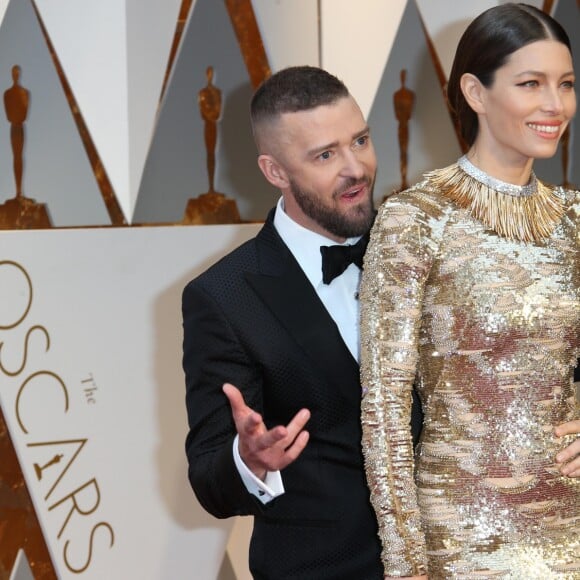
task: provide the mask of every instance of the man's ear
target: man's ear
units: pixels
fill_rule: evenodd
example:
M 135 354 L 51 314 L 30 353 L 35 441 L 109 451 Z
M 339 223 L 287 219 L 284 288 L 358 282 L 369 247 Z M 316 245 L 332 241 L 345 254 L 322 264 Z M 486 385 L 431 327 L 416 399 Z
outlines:
M 258 164 L 267 181 L 279 189 L 284 189 L 288 187 L 289 181 L 286 171 L 284 169 L 272 155 L 264 154 L 258 155 Z
M 474 112 L 478 114 L 485 114 L 485 88 L 477 77 L 470 73 L 464 73 L 460 80 L 460 87 L 465 99 Z

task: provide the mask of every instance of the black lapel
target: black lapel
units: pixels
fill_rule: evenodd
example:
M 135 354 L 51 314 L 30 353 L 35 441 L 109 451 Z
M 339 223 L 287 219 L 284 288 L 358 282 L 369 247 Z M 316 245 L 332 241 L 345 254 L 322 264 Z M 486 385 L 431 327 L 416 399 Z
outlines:
M 305 355 L 327 376 L 330 383 L 336 385 L 344 384 L 346 379 L 349 383 L 360 384 L 358 364 L 351 354 L 343 340 L 336 324 L 325 308 L 299 265 L 274 228 L 272 211 L 264 227 L 259 233 L 256 240 L 258 249 L 259 262 L 257 274 L 250 273 L 246 274 L 248 282 L 304 351 Z

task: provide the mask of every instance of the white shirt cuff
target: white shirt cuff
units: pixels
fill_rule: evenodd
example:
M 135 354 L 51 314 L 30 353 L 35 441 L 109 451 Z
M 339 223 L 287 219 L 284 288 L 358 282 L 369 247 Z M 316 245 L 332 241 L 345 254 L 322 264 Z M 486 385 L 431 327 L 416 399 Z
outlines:
M 257 497 L 261 503 L 266 504 L 276 497 L 285 493 L 280 471 L 271 472 L 267 472 L 264 481 L 260 480 L 250 471 L 241 458 L 239 453 L 238 442 L 239 438 L 237 434 L 233 443 L 233 455 L 235 464 L 245 486 L 249 493 Z

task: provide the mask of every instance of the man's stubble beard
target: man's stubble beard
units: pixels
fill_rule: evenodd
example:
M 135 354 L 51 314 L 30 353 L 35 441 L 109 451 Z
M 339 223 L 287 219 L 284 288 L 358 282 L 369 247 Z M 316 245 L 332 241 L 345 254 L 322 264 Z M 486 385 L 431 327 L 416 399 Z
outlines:
M 357 185 L 366 185 L 369 189 L 369 198 L 358 205 L 352 207 L 350 212 L 340 213 L 337 207 L 324 205 L 316 195 L 302 190 L 294 180 L 290 178 L 290 188 L 296 202 L 304 214 L 314 221 L 324 229 L 335 236 L 342 238 L 348 238 L 363 235 L 370 229 L 376 213 L 374 209 L 373 198 L 373 180 L 367 177 L 361 180 L 350 178 L 340 190 L 334 193 L 333 199 L 337 198 L 346 190 Z

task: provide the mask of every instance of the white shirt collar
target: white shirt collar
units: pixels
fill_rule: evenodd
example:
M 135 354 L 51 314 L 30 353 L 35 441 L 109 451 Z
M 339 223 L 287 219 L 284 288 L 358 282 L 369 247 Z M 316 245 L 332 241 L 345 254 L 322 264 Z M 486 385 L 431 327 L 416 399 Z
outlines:
M 322 259 L 319 246 L 338 245 L 335 241 L 300 225 L 287 215 L 284 209 L 283 196 L 278 201 L 274 217 L 274 225 L 277 231 L 300 265 L 312 285 L 316 288 L 322 283 Z M 343 245 L 356 243 L 360 237 L 346 239 Z

